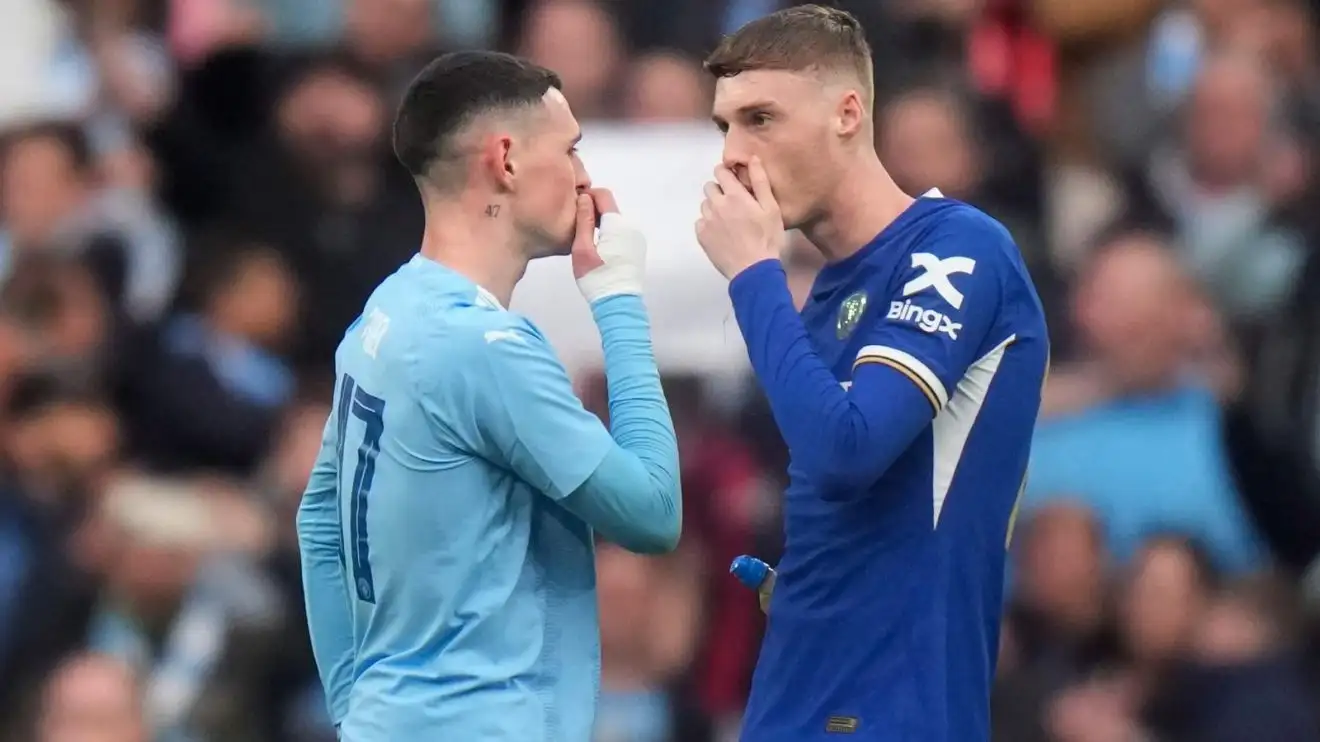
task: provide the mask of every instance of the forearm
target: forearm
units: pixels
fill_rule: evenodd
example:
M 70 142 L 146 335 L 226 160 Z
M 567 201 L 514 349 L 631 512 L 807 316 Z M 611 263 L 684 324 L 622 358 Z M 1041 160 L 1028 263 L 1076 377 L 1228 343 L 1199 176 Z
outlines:
M 653 476 L 677 483 L 678 459 L 675 432 L 652 349 L 648 318 L 640 296 L 620 295 L 597 301 L 591 307 L 602 338 L 609 403 L 611 433 L 620 446 L 641 458 Z
M 672 551 L 677 545 L 681 531 L 681 497 L 677 487 L 669 485 L 652 475 L 639 457 L 617 446 L 610 451 L 583 485 L 564 499 L 561 503 L 610 541 L 636 553 L 657 554 Z
M 313 651 L 332 719 L 337 726 L 347 712 L 349 691 L 353 680 L 354 648 L 353 629 L 346 589 L 340 530 L 336 512 L 335 489 L 316 489 L 318 477 L 315 472 L 301 503 L 297 517 L 297 532 L 301 557 L 303 584 L 307 618 Z
M 752 366 L 795 464 L 807 470 L 813 478 L 847 487 L 878 477 L 931 419 L 931 408 L 917 389 L 898 372 L 888 368 L 862 367 L 854 376 L 852 390 L 846 390 L 816 352 L 790 294 L 782 267 L 778 261 L 764 261 L 736 276 L 730 285 L 730 295 Z M 858 383 L 865 374 L 865 384 Z
M 639 296 L 619 295 L 593 302 L 592 310 L 602 337 L 610 404 L 611 433 L 619 449 L 611 453 L 585 485 L 569 497 L 576 505 L 590 500 L 588 521 L 614 541 L 638 551 L 668 551 L 676 544 L 681 527 L 681 502 L 678 453 L 675 432 L 652 351 L 647 314 Z

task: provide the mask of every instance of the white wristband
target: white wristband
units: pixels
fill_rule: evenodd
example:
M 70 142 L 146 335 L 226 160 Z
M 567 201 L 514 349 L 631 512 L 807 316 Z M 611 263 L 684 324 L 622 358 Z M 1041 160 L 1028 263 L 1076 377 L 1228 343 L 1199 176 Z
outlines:
M 602 215 L 597 244 L 597 251 L 603 264 L 577 280 L 578 288 L 589 303 L 611 296 L 625 294 L 642 295 L 646 247 L 645 237 L 620 214 L 611 212 Z

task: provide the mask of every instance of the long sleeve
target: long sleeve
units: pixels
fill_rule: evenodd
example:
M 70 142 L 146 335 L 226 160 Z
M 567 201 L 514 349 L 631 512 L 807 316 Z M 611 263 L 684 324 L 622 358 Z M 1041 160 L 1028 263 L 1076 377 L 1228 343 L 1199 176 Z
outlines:
M 745 339 L 753 369 L 768 399 L 774 417 L 795 464 L 811 479 L 843 488 L 865 484 L 879 477 L 933 417 L 930 403 L 918 387 L 888 366 L 859 366 L 850 389 L 844 389 L 813 348 L 804 324 L 793 303 L 780 262 L 764 261 L 736 276 L 730 287 L 736 317 Z
M 336 415 L 332 415 L 327 422 L 321 448 L 300 505 L 297 517 L 297 532 L 301 558 L 303 585 L 307 617 L 313 651 L 326 696 L 332 721 L 338 725 L 346 716 L 355 660 L 353 627 L 346 589 L 342 541 L 337 502 L 338 478 Z
M 467 410 L 476 425 L 468 444 L 490 460 L 500 463 L 546 496 L 558 502 L 613 541 L 636 552 L 664 552 L 676 546 L 680 528 L 677 444 L 655 365 L 644 306 L 638 296 L 616 295 L 595 302 L 592 308 L 602 336 L 614 428 L 612 432 L 581 405 L 564 368 L 547 341 L 529 321 L 508 317 L 472 333 L 467 347 L 467 378 L 438 386 L 435 380 L 443 375 L 430 375 L 426 405 Z
M 949 403 L 950 396 L 970 366 L 991 347 L 1014 341 L 1003 319 L 1005 263 L 1016 250 L 1006 232 L 988 219 L 973 217 L 948 218 L 926 238 L 922 251 L 905 256 L 912 262 L 896 276 L 903 296 L 874 296 L 857 329 L 863 342 L 853 364 L 851 382 L 845 387 L 817 353 L 791 298 L 782 264 L 777 260 L 764 260 L 737 275 L 730 284 L 730 295 L 753 367 L 798 470 L 829 489 L 849 489 L 873 483 Z M 892 301 L 920 312 L 919 322 L 908 317 L 908 311 L 892 312 Z
M 676 436 L 652 352 L 647 316 L 640 297 L 619 294 L 593 303 L 592 311 L 602 336 L 610 404 L 611 434 L 617 444 L 582 486 L 566 499 L 564 504 L 614 542 L 631 550 L 646 553 L 672 551 L 680 536 L 682 515 L 679 470 Z

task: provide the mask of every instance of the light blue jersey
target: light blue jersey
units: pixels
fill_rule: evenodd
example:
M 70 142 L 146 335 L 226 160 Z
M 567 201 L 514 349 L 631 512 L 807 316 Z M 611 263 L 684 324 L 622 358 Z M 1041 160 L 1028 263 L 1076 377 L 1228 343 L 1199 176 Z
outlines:
M 418 740 L 580 742 L 590 737 L 598 688 L 599 654 L 592 525 L 640 550 L 665 550 L 677 539 L 678 505 L 676 452 L 638 296 L 615 296 L 592 305 L 606 346 L 607 375 L 635 393 L 611 396 L 614 435 L 580 405 L 561 364 L 539 330 L 464 277 L 419 255 L 379 286 L 336 351 L 337 388 L 321 451 L 298 516 L 312 641 L 333 716 L 347 742 Z

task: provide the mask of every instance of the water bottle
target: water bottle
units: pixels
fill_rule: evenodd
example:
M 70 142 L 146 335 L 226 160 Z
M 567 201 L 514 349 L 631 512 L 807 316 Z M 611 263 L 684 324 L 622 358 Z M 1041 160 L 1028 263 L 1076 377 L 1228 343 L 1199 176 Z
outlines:
M 764 613 L 768 614 L 772 594 L 777 576 L 775 570 L 763 561 L 751 556 L 744 555 L 736 558 L 731 564 L 730 571 L 742 584 L 758 592 L 760 605 Z

